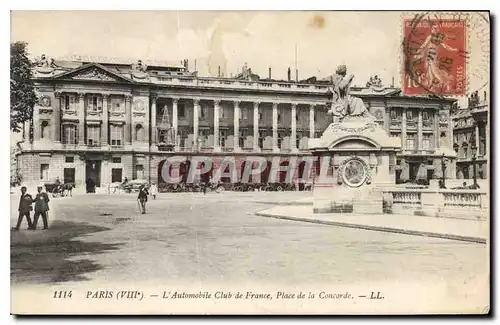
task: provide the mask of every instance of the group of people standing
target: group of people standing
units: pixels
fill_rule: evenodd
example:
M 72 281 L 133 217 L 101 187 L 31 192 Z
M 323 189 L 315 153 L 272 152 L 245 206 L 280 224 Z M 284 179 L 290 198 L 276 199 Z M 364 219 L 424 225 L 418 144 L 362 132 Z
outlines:
M 25 216 L 28 223 L 28 230 L 36 230 L 39 218 L 41 215 L 43 222 L 43 229 L 48 229 L 48 217 L 49 205 L 50 199 L 46 192 L 42 192 L 42 186 L 37 187 L 37 193 L 34 199 L 27 191 L 26 186 L 21 186 L 21 195 L 19 203 L 18 210 L 19 214 L 17 223 L 13 230 L 19 231 L 23 219 Z M 33 210 L 33 204 L 35 205 L 34 210 L 34 219 L 32 223 L 30 215 Z

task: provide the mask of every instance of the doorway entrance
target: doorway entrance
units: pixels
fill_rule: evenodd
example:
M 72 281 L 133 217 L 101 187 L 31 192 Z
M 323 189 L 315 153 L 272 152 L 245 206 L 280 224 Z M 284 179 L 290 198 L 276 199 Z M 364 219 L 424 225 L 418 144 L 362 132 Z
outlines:
M 75 183 L 75 168 L 64 168 L 64 176 L 63 181 L 65 184 L 70 183 L 76 184 Z
M 85 182 L 89 179 L 91 179 L 94 183 L 96 187 L 100 187 L 101 161 L 102 160 L 87 160 L 86 163 L 86 173 Z

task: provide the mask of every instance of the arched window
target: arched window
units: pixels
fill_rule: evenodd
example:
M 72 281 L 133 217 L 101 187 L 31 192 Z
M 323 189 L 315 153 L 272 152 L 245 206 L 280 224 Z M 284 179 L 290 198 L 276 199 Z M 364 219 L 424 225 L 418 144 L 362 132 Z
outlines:
M 144 129 L 142 125 L 141 124 L 137 124 L 136 127 L 136 141 L 144 141 Z

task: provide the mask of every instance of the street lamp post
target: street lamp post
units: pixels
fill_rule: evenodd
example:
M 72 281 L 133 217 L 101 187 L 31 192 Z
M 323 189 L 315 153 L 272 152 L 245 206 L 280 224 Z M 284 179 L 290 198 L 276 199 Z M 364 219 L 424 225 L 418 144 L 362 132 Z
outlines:
M 442 185 L 444 189 L 445 187 L 445 180 L 446 166 L 445 155 L 443 152 L 441 159 L 442 176 Z
M 477 156 L 476 158 L 477 151 L 477 148 L 474 144 L 471 149 L 472 149 L 472 158 L 471 158 L 473 166 L 473 174 L 474 188 L 477 188 L 477 180 L 476 165 Z

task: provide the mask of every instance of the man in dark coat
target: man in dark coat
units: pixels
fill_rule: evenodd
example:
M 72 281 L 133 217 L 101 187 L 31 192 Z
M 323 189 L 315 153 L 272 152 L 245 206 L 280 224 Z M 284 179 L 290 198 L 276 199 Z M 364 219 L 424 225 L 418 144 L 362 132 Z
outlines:
M 49 211 L 49 207 L 48 203 L 50 200 L 47 194 L 48 193 L 42 192 L 42 186 L 38 186 L 37 191 L 38 189 L 38 192 L 34 200 L 35 204 L 35 208 L 34 221 L 32 229 L 34 230 L 36 229 L 39 217 L 42 216 L 44 227 L 43 229 L 48 229 L 47 211 L 48 212 Z
M 19 230 L 24 216 L 26 217 L 28 224 L 28 229 L 31 229 L 33 226 L 30 216 L 30 212 L 32 211 L 32 206 L 33 200 L 31 195 L 27 193 L 27 189 L 24 185 L 21 188 L 21 195 L 18 208 L 19 215 L 16 227 L 13 228 L 13 230 Z
M 146 212 L 146 204 L 149 193 L 146 186 L 144 185 L 140 188 L 138 196 L 138 200 L 140 203 L 142 214 L 145 214 Z

